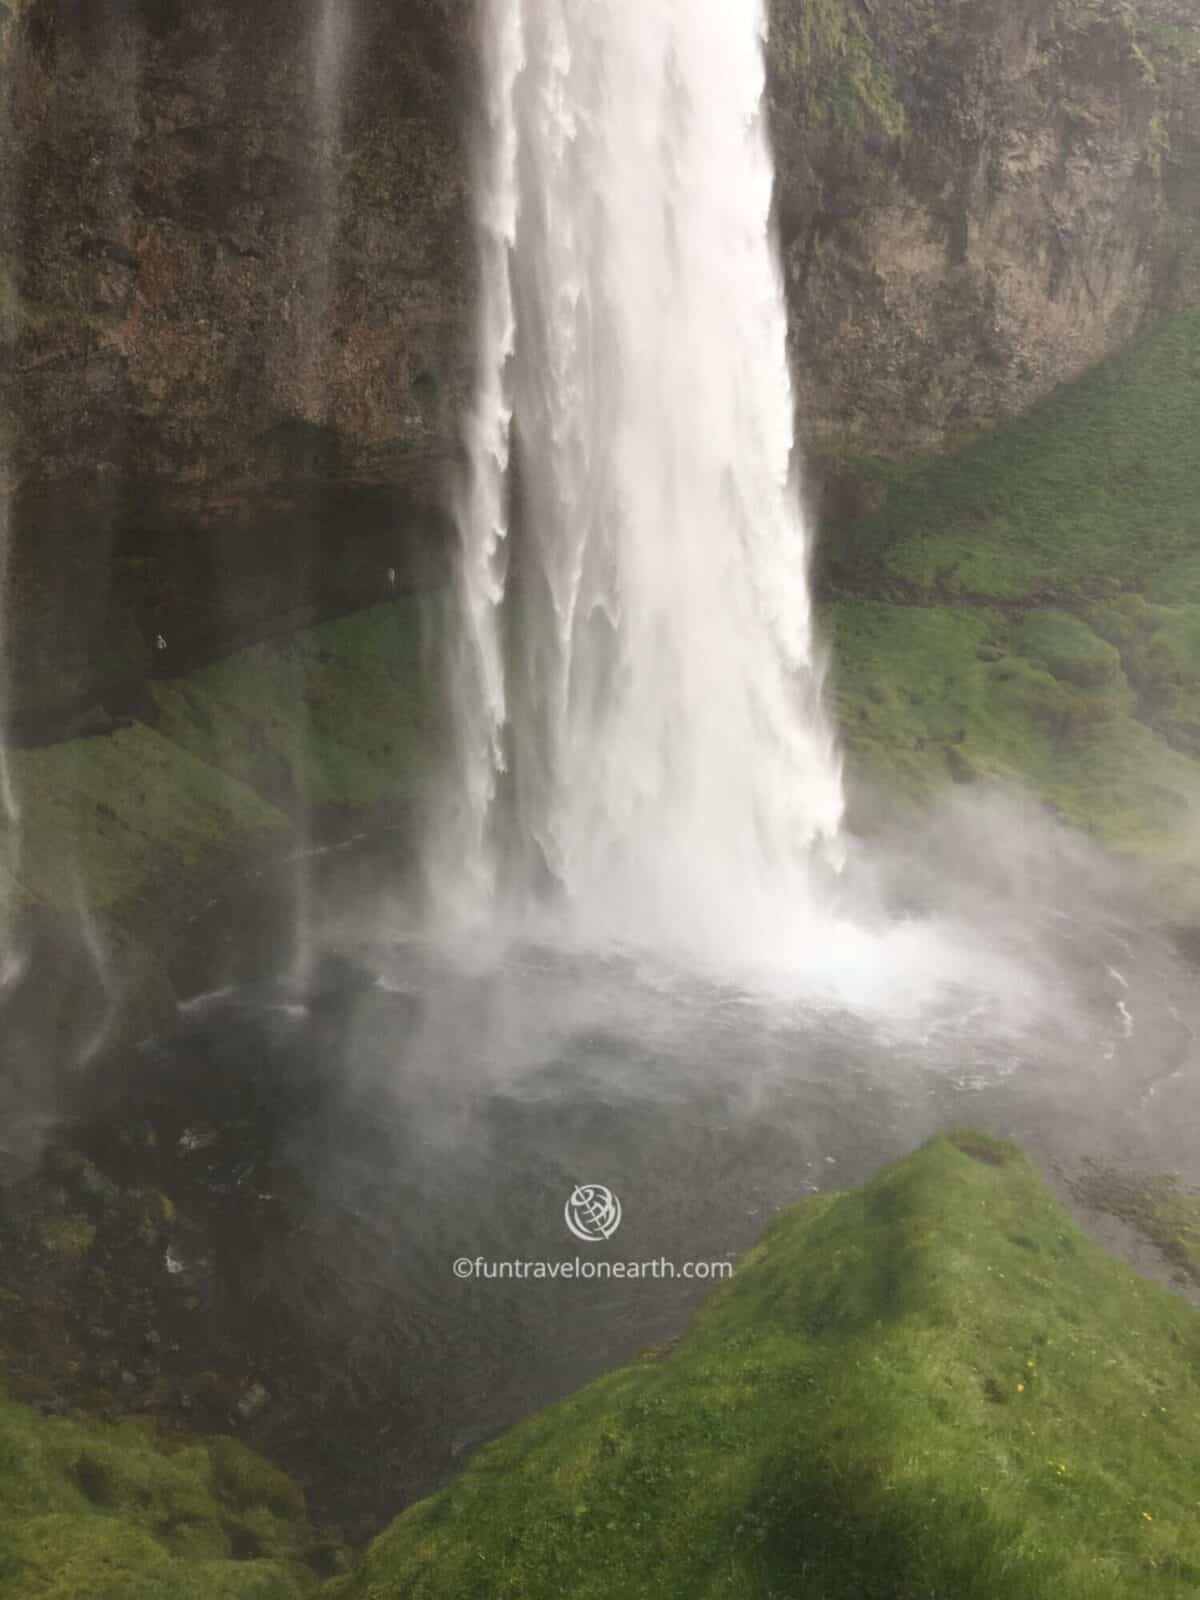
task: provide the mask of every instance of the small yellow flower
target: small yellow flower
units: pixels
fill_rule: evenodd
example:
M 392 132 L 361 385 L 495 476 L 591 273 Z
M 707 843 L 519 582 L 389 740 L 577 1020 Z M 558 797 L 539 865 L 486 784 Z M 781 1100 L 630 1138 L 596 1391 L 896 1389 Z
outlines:
M 1025 1387 L 1024 1383 L 1019 1383 L 1015 1386 L 1018 1392 L 1023 1392 Z
M 1145 1520 L 1149 1521 L 1153 1521 L 1153 1517 L 1149 1512 L 1143 1511 L 1142 1515 Z

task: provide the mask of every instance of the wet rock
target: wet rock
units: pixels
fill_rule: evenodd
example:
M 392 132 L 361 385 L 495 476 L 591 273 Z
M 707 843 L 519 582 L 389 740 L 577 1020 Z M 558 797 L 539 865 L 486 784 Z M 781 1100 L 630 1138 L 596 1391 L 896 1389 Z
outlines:
M 978 776 L 977 771 L 965 753 L 955 745 L 948 745 L 945 750 L 945 759 L 947 768 L 953 781 L 958 784 L 968 784 L 974 782 Z
M 237 1417 L 242 1423 L 249 1423 L 262 1415 L 271 1403 L 271 1396 L 262 1384 L 255 1382 L 241 1396 L 234 1409 Z

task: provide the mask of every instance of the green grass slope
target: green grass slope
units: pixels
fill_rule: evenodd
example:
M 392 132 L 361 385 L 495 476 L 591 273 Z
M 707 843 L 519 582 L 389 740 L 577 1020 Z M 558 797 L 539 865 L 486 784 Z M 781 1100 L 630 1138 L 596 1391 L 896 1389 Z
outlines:
M 987 1600 L 1182 1600 L 1200 1593 L 1200 1323 L 1193 1309 L 1114 1262 L 1077 1230 L 1017 1149 L 965 1131 L 940 1137 L 854 1193 L 812 1198 L 780 1217 L 671 1353 L 610 1375 L 484 1448 L 449 1490 L 406 1511 L 337 1590 L 340 1600 L 906 1600 L 942 1595 Z
M 826 529 L 835 706 L 859 776 L 920 801 L 946 782 L 982 777 L 1031 785 L 1070 822 L 1117 845 L 1191 858 L 1200 853 L 1200 313 L 1187 311 L 1167 321 L 1124 352 L 1018 419 L 942 458 L 903 464 L 857 461 L 851 465 L 875 510 Z
M 369 809 L 384 802 L 412 799 L 431 766 L 429 685 L 422 667 L 415 601 L 377 606 L 241 652 L 176 681 L 155 686 L 159 730 L 206 763 L 287 807 Z
M 313 1544 L 301 1492 L 288 1478 L 231 1439 L 216 1439 L 164 1453 L 149 1430 L 132 1421 L 118 1426 L 39 1416 L 0 1397 L 0 1592 L 9 1600 L 297 1600 L 318 1588 L 318 1579 L 305 1558 Z

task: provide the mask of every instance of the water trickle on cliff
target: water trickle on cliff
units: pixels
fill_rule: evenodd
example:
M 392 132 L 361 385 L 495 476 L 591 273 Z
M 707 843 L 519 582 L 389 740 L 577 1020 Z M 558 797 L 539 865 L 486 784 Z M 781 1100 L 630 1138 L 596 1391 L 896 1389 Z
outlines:
M 812 896 L 813 856 L 835 854 L 843 807 L 840 765 L 823 704 L 809 589 L 809 543 L 796 491 L 784 297 L 771 225 L 773 167 L 764 121 L 764 11 L 757 0 L 489 0 L 484 19 L 486 137 L 478 174 L 481 287 L 478 388 L 469 430 L 470 472 L 461 503 L 460 628 L 453 674 L 462 750 L 452 868 L 439 887 L 470 902 L 533 901 L 552 884 L 579 925 L 617 937 L 687 944 L 788 937 Z
M 22 841 L 21 828 L 21 810 L 11 769 L 7 745 L 10 708 L 8 651 L 5 622 L 7 603 L 7 576 L 10 533 L 10 502 L 7 486 L 0 482 L 0 996 L 20 977 L 24 962 L 17 938 L 18 882 Z M 0 478 L 7 468 L 7 441 L 0 430 Z
M 309 182 L 314 218 L 299 307 L 297 381 L 300 414 L 317 428 L 330 424 L 333 405 L 332 361 L 337 283 L 337 247 L 341 222 L 341 171 L 347 56 L 351 26 L 349 0 L 315 0 L 308 61 L 312 115 Z M 310 774 L 312 762 L 307 715 L 301 714 L 294 719 L 298 731 L 290 759 L 300 845 L 293 860 L 293 944 L 290 979 L 300 993 L 310 988 L 316 962 L 312 868 L 314 844 Z
M 302 400 L 306 417 L 321 424 L 327 421 L 331 387 L 329 371 L 333 303 L 336 287 L 336 249 L 339 231 L 341 192 L 340 169 L 345 102 L 345 79 L 351 19 L 347 0 L 317 0 L 310 47 L 311 98 L 313 117 L 310 183 L 315 214 L 308 278 L 304 291 L 301 370 Z
M 9 757 L 8 745 L 11 710 L 8 622 L 9 609 L 8 576 L 12 515 L 11 454 L 11 419 L 0 414 L 0 996 L 19 976 L 24 962 L 17 944 L 16 928 L 21 845 L 21 810 Z M 0 279 L 4 278 L 16 244 L 14 193 L 16 177 L 12 130 L 11 99 L 14 89 L 11 64 L 14 18 L 6 12 L 0 20 L 0 248 Z M 11 347 L 15 333 L 15 285 L 0 281 L 0 347 Z

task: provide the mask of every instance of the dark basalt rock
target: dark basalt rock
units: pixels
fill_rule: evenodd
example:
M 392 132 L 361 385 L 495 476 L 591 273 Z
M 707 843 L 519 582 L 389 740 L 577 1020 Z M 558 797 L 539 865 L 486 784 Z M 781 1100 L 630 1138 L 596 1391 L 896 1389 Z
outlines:
M 467 0 L 350 4 L 332 123 L 317 113 L 318 7 L 309 0 L 26 0 L 0 14 L 0 65 L 9 83 L 0 192 L 0 415 L 12 418 L 0 486 L 15 494 L 16 711 L 59 737 L 86 699 L 373 597 L 381 572 L 409 564 L 397 545 L 445 542 L 447 487 L 471 384 L 474 266 L 469 190 L 475 95 L 474 5 Z M 779 163 L 778 207 L 801 424 L 817 504 L 836 513 L 866 493 L 841 458 L 848 447 L 897 452 L 942 443 L 1027 404 L 1125 341 L 1150 310 L 1196 299 L 1200 276 L 1185 220 L 1200 193 L 1196 27 L 1181 0 L 1146 0 L 1107 12 L 1066 0 L 930 8 L 910 0 L 772 0 L 769 56 L 771 125 Z

